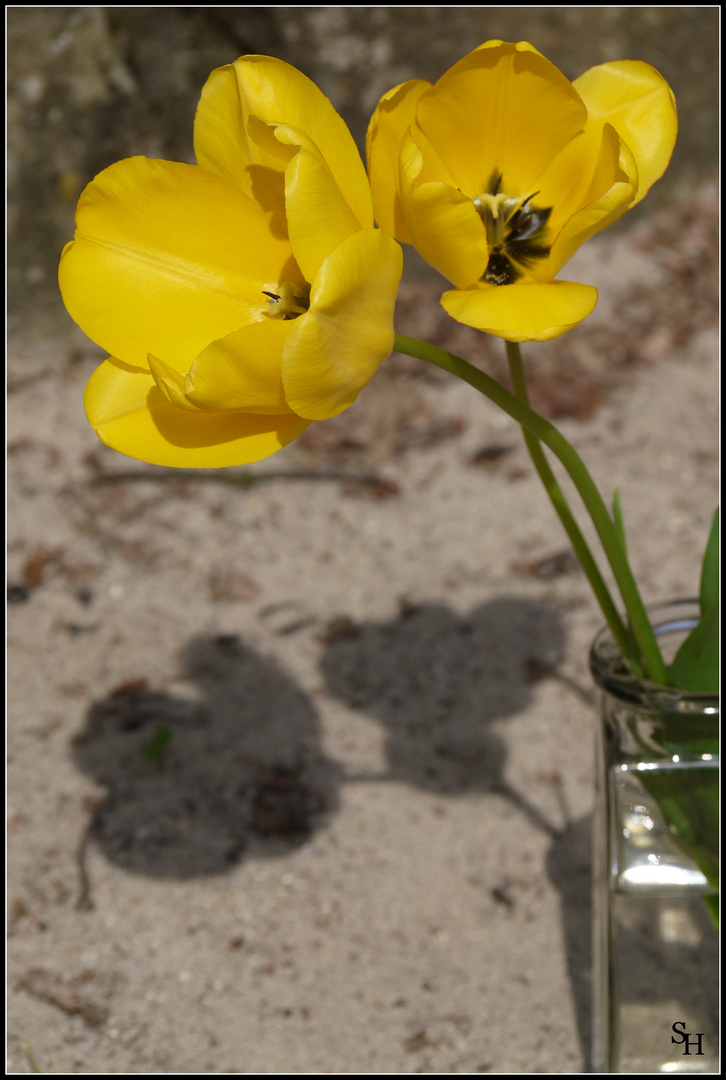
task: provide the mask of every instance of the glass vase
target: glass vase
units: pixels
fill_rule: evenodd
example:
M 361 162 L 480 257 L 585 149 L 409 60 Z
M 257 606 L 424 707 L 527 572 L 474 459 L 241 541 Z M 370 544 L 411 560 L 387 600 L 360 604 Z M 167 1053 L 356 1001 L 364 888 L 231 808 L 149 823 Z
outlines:
M 595 638 L 589 662 L 597 688 L 598 717 L 593 867 L 593 1072 L 717 1072 L 719 962 L 717 929 L 719 705 L 717 694 L 684 692 L 656 685 L 632 674 L 607 628 Z M 699 616 L 698 601 L 678 601 L 652 608 L 649 613 L 667 663 L 671 661 L 678 647 Z

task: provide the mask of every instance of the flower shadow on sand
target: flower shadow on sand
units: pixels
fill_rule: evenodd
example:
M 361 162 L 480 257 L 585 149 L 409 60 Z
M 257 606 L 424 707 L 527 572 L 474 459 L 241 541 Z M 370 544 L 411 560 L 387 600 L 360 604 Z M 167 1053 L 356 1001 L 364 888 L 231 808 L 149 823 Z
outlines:
M 131 871 L 155 877 L 186 878 L 227 872 L 253 850 L 258 855 L 281 855 L 308 839 L 325 813 L 334 810 L 338 803 L 339 769 L 320 750 L 320 721 L 314 706 L 280 667 L 231 635 L 192 638 L 181 657 L 185 686 L 195 691 L 191 697 L 152 691 L 142 682 L 125 684 L 90 708 L 86 727 L 75 741 L 73 751 L 77 765 L 106 788 L 108 793 L 94 813 L 87 835 L 111 861 Z
M 557 828 L 505 780 L 506 746 L 498 723 L 528 707 L 537 681 L 555 676 L 564 647 L 564 631 L 557 612 L 541 603 L 511 596 L 494 599 L 462 616 L 442 604 L 407 605 L 388 623 L 356 623 L 349 619 L 334 620 L 325 633 L 321 665 L 329 694 L 381 723 L 386 731 L 387 768 L 380 774 L 358 775 L 343 769 L 323 753 L 319 712 L 285 670 L 233 635 L 195 637 L 180 657 L 186 695 L 156 692 L 142 682 L 125 683 L 90 708 L 85 729 L 73 743 L 75 763 L 108 791 L 92 816 L 80 849 L 81 907 L 93 906 L 85 856 L 89 840 L 117 865 L 137 874 L 179 880 L 228 872 L 247 858 L 281 857 L 311 837 L 338 808 L 341 783 L 354 781 L 399 782 L 450 797 L 475 791 L 505 798 L 551 840 L 546 872 L 561 895 L 564 940 L 583 1050 L 588 1044 L 590 897 L 589 819 L 569 823 Z
M 154 691 L 143 681 L 126 682 L 90 708 L 85 728 L 72 745 L 75 762 L 108 792 L 93 814 L 87 836 L 114 862 L 131 871 L 155 877 L 192 877 L 226 872 L 248 855 L 277 856 L 306 841 L 338 807 L 340 783 L 365 777 L 345 772 L 322 751 L 320 719 L 316 707 L 284 670 L 233 635 L 192 638 L 182 653 L 180 693 Z M 387 736 L 387 770 L 373 781 L 398 781 L 451 796 L 473 791 L 497 793 L 514 802 L 542 830 L 552 828 L 503 778 L 507 747 L 493 723 L 519 713 L 530 701 L 534 682 L 556 671 L 565 639 L 558 615 L 551 609 L 526 599 L 497 598 L 463 616 L 442 605 L 405 606 L 399 617 L 386 624 L 356 624 L 344 618 L 345 632 L 327 631 L 321 665 L 329 693 L 383 723 Z
M 493 791 L 517 799 L 503 778 L 506 747 L 494 723 L 519 713 L 530 703 L 535 682 L 555 673 L 564 648 L 564 632 L 557 611 L 528 599 L 508 596 L 493 599 L 462 616 L 442 604 L 405 605 L 396 619 L 385 623 L 352 623 L 336 635 L 334 626 L 321 664 L 328 693 L 383 724 L 386 734 L 387 777 L 442 794 L 456 795 L 472 791 Z
M 519 713 L 531 703 L 534 684 L 550 676 L 568 682 L 558 671 L 565 644 L 564 628 L 555 609 L 531 600 L 509 596 L 494 599 L 462 616 L 439 604 L 405 607 L 398 618 L 387 623 L 340 624 L 341 634 L 333 635 L 322 662 L 328 692 L 382 723 L 386 732 L 387 778 L 449 796 L 475 791 L 502 796 L 550 839 L 545 872 L 560 895 L 564 947 L 583 1059 L 588 1060 L 590 1047 L 591 881 L 591 817 L 572 821 L 558 782 L 564 828 L 553 824 L 505 778 L 506 748 L 499 722 Z M 567 685 L 583 699 L 588 695 L 572 683 Z

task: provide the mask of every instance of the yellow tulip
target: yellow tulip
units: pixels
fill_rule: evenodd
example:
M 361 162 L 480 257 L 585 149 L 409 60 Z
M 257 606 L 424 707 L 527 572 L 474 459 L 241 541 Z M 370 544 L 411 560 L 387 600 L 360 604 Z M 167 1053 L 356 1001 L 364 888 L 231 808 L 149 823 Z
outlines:
M 108 167 L 87 186 L 77 206 L 75 239 L 63 250 L 58 279 L 67 310 L 82 329 L 110 354 L 91 377 L 84 399 L 88 419 L 104 443 L 136 459 L 179 467 L 221 467 L 261 460 L 293 440 L 314 420 L 333 417 L 350 405 L 393 348 L 393 309 L 402 267 L 402 250 L 388 234 L 374 227 L 371 195 L 364 167 L 347 127 L 320 90 L 295 68 L 270 57 L 248 56 L 213 72 L 203 89 L 194 124 L 195 166 L 135 156 Z
M 367 141 L 369 173 L 377 222 L 400 241 L 410 243 L 455 286 L 440 298 L 445 310 L 459 321 L 514 342 L 554 338 L 585 318 L 596 304 L 597 292 L 592 286 L 554 279 L 581 244 L 639 202 L 667 167 L 675 140 L 677 127 L 675 100 L 669 86 L 654 68 L 640 61 L 616 61 L 594 67 L 572 83 L 530 44 L 493 41 L 485 43 L 458 62 L 433 85 L 420 79 L 407 82 L 384 94 L 372 118 Z

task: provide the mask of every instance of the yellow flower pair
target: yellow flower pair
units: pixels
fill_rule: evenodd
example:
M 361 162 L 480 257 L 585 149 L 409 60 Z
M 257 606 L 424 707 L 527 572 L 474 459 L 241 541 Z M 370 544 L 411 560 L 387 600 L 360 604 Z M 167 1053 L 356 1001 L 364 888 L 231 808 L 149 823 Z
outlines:
M 195 166 L 136 157 L 109 166 L 88 185 L 78 203 L 75 238 L 63 251 L 59 275 L 65 307 L 85 332 L 111 354 L 92 376 L 84 398 L 89 421 L 105 443 L 137 459 L 180 467 L 221 467 L 260 460 L 296 438 L 313 420 L 335 416 L 352 403 L 393 348 L 393 310 L 403 262 L 397 240 L 412 244 L 454 284 L 441 301 L 453 318 L 512 341 L 554 338 L 589 314 L 597 300 L 594 287 L 552 280 L 579 245 L 639 201 L 668 164 L 676 132 L 675 104 L 666 82 L 648 64 L 627 61 L 601 65 L 572 84 L 530 45 L 493 41 L 480 47 L 449 70 L 435 85 L 414 79 L 383 96 L 367 134 L 370 183 L 348 128 L 319 89 L 296 69 L 270 57 L 248 56 L 213 72 L 203 90 L 194 125 Z

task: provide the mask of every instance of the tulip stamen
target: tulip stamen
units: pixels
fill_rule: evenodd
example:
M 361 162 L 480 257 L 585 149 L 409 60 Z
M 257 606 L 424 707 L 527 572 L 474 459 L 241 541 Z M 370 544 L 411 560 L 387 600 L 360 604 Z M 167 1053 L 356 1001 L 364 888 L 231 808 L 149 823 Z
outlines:
M 272 292 L 267 290 L 262 290 L 263 294 L 268 297 L 268 309 L 267 313 L 271 318 L 287 320 L 297 318 L 309 310 L 309 286 L 304 284 L 302 288 L 295 286 L 289 282 L 285 282 L 279 288 L 279 293 Z
M 472 200 L 485 226 L 490 255 L 485 272 L 481 280 L 494 285 L 510 284 L 522 276 L 523 270 L 549 255 L 550 246 L 544 243 L 547 224 L 552 208 L 535 208 L 530 202 L 540 193 L 536 191 L 525 198 L 511 197 L 500 191 L 502 175 L 494 173 L 489 183 L 489 191 Z

